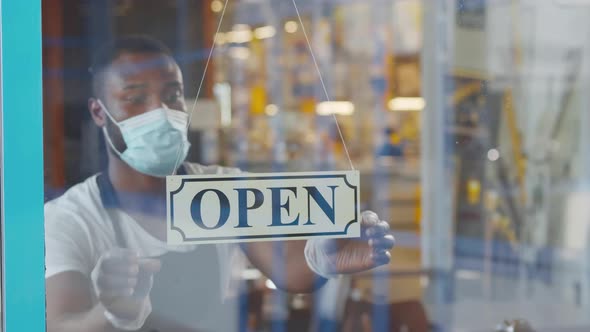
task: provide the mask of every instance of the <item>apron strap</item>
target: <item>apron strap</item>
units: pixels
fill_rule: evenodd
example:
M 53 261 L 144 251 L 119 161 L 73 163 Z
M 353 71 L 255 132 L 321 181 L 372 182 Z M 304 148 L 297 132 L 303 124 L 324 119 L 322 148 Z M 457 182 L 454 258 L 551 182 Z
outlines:
M 106 170 L 100 173 L 99 173 L 96 179 L 99 190 L 102 203 L 111 220 L 118 247 L 123 248 L 128 248 L 120 223 L 120 220 L 114 211 L 116 209 L 120 208 L 120 204 L 119 199 Z M 187 169 L 184 164 L 179 167 L 177 174 L 182 175 L 187 175 Z
M 111 222 L 115 235 L 116 240 L 118 247 L 123 248 L 128 248 L 127 244 L 123 235 L 123 232 L 120 224 L 120 220 L 113 211 L 119 207 L 119 202 L 116 193 L 112 184 L 106 172 L 103 172 L 98 175 L 96 179 L 99 190 L 102 203 L 107 213 L 110 217 Z

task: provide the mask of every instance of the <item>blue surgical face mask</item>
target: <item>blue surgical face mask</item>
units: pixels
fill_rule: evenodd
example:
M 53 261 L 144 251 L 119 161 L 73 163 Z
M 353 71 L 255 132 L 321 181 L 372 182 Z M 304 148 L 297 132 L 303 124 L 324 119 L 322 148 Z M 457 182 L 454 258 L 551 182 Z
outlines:
M 175 173 L 177 167 L 186 159 L 190 145 L 187 138 L 188 116 L 185 112 L 161 108 L 155 109 L 150 111 L 119 122 L 114 119 L 102 102 L 98 99 L 98 102 L 112 122 L 119 127 L 127 149 L 120 153 L 114 145 L 105 127 L 102 129 L 108 142 L 114 151 L 125 162 L 131 167 L 144 174 L 156 177 L 164 177 Z

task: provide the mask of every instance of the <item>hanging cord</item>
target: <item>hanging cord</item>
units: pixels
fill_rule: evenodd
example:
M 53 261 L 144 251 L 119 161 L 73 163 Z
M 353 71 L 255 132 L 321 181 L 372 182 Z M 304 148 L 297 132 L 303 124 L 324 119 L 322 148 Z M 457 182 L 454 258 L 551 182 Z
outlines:
M 298 8 L 295 0 L 292 0 L 295 9 L 305 38 L 317 72 L 327 101 L 330 102 L 331 100 L 328 93 L 324 82 L 323 77 L 318 64 L 311 44 L 307 34 Z M 355 170 L 345 141 L 339 124 L 335 112 L 332 115 L 338 131 L 345 152 L 349 162 L 352 170 Z
M 190 110 L 187 126 L 187 132 L 190 127 L 191 121 L 196 109 L 197 104 L 200 93 L 202 89 L 211 58 L 213 54 L 217 41 L 227 6 L 229 0 L 225 0 L 223 8 L 213 41 L 206 63 L 202 77 L 200 81 L 199 85 L 191 111 Z M 172 175 L 176 174 L 176 172 L 179 166 L 182 149 L 183 148 L 179 146 L 177 150 L 177 155 L 174 169 L 172 171 Z
M 215 47 L 223 19 L 226 11 L 227 5 L 229 0 L 225 0 L 223 8 L 214 38 L 213 44 L 210 50 L 204 70 L 191 111 L 190 110 L 187 126 L 187 131 L 189 128 L 196 109 L 197 103 L 205 78 Z M 298 8 L 296 4 L 295 0 L 291 0 L 295 9 L 312 58 L 321 83 L 326 99 L 329 103 L 331 100 L 328 93 L 318 64 L 311 44 L 306 31 Z M 345 141 L 339 124 L 336 115 L 332 114 L 337 129 L 346 155 L 350 164 L 351 169 L 355 170 Z M 179 166 L 181 154 L 181 147 L 178 147 L 177 156 L 173 173 L 174 176 Z

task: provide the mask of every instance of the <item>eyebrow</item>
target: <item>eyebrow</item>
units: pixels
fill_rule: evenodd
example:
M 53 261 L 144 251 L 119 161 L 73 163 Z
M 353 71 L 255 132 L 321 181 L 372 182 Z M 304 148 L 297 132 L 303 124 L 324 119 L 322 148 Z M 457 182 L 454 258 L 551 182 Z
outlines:
M 181 83 L 178 81 L 172 81 L 165 83 L 165 86 L 168 87 L 182 87 L 182 83 Z
M 125 86 L 124 86 L 123 90 L 130 90 L 143 89 L 147 87 L 147 84 L 130 84 Z
M 148 83 L 139 83 L 135 84 L 129 84 L 123 87 L 123 90 L 127 91 L 132 90 L 137 90 L 144 89 L 148 87 Z M 166 83 L 165 82 L 165 87 L 176 87 L 181 88 L 183 84 L 178 81 L 171 81 Z

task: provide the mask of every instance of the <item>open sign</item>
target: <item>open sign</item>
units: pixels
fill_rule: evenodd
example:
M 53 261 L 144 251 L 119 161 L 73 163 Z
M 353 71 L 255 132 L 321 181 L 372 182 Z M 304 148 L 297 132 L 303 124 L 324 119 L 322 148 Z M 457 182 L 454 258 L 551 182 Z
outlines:
M 188 175 L 167 177 L 167 240 L 169 244 L 184 244 L 234 242 L 293 239 L 306 239 L 314 237 L 360 237 L 359 186 L 359 174 L 356 170 L 346 172 L 286 173 L 228 175 Z

